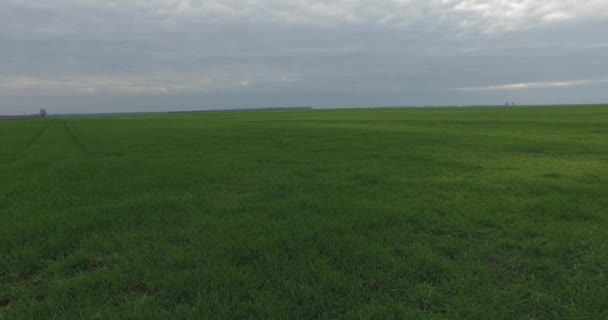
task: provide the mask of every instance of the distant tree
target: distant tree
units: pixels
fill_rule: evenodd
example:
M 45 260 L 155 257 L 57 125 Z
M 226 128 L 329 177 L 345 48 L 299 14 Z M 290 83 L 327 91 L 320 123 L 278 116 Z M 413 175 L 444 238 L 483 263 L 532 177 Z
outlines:
M 47 115 L 47 111 L 43 108 L 41 109 L 40 110 L 40 116 L 41 118 L 45 118 Z

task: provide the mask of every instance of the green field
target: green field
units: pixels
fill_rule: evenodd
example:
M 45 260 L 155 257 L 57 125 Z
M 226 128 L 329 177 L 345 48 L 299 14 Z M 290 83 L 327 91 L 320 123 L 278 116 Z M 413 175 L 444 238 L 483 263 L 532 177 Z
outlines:
M 359 319 L 608 319 L 608 107 L 382 109 L 237 112 L 52 119 L 0 122 L 0 319 Z

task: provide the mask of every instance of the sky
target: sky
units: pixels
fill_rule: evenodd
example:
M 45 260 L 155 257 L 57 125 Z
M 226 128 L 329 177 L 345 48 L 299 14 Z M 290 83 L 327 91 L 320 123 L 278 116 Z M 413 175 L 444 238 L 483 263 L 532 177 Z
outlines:
M 503 104 L 508 101 L 523 104 L 608 103 L 608 0 L 289 0 L 0 0 L 0 114 L 34 113 L 44 107 L 51 113 L 88 113 L 303 106 L 328 107 L 421 106 Z

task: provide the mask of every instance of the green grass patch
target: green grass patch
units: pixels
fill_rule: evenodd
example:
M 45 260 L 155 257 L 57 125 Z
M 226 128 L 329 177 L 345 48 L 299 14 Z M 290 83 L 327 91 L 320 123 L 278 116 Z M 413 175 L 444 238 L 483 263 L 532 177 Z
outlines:
M 386 109 L 243 112 L 59 119 L 0 122 L 0 319 L 243 319 L 607 319 L 608 311 L 608 107 Z

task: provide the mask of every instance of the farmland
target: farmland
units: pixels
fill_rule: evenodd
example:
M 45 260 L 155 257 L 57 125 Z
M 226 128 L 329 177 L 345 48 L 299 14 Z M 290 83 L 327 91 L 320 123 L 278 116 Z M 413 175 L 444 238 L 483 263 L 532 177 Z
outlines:
M 448 108 L 266 111 L 49 119 L 0 122 L 0 319 L 199 319 L 203 318 L 316 319 L 608 319 L 608 106 L 528 108 Z

